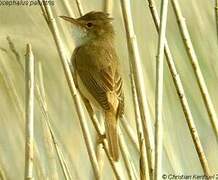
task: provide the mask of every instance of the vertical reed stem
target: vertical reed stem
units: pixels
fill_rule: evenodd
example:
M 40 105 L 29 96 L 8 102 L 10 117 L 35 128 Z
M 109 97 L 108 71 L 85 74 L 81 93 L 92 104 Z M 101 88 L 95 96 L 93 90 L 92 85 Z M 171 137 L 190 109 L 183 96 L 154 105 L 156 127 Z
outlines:
M 111 166 L 115 176 L 117 180 L 124 180 L 124 177 L 119 165 L 121 164 L 119 164 L 114 162 L 110 156 L 109 150 L 107 145 L 109 144 L 107 142 L 105 138 L 103 141 L 103 146 L 107 157 Z
M 120 123 L 123 128 L 125 131 L 130 140 L 134 146 L 134 147 L 138 153 L 140 151 L 139 149 L 139 145 L 137 140 L 137 136 L 134 131 L 130 124 L 129 123 L 128 119 L 124 116 L 123 116 L 120 121 L 122 123 Z
M 66 9 L 68 15 L 72 17 L 75 17 L 74 10 L 73 12 L 72 7 L 70 3 L 69 4 L 69 0 L 63 0 L 63 4 Z
M 130 180 L 134 180 L 138 179 L 136 175 L 136 170 L 132 163 L 131 159 L 130 161 L 130 156 L 127 146 L 125 142 L 125 140 L 122 133 L 121 132 L 120 127 L 119 129 L 119 139 L 121 152 L 124 160 L 128 175 Z
M 75 0 L 76 2 L 79 13 L 80 17 L 81 16 L 84 14 L 82 6 L 80 0 Z
M 182 82 L 178 73 L 174 62 L 173 57 L 170 50 L 166 39 L 165 42 L 165 54 L 168 66 L 169 66 L 170 72 L 172 76 L 175 87 L 181 103 L 186 120 L 187 123 L 195 146 L 196 152 L 197 150 L 198 157 L 201 163 L 203 170 L 205 166 L 208 170 L 208 165 L 203 148 L 201 144 L 199 136 L 195 125 L 191 111 L 186 97 L 182 83 Z M 150 11 L 156 28 L 158 33 L 159 33 L 159 24 L 160 22 L 156 7 L 154 1 L 155 0 L 148 0 Z
M 113 8 L 113 2 L 114 4 L 113 0 L 104 0 L 104 9 L 103 7 L 104 11 L 105 12 L 109 14 L 112 14 Z
M 45 90 L 44 85 L 43 73 L 42 66 L 41 62 L 38 63 L 39 77 L 39 87 L 37 83 L 36 86 L 36 95 L 42 107 L 42 111 L 45 117 L 45 122 L 46 128 L 45 126 L 46 136 L 47 137 L 46 139 L 48 143 L 47 147 L 48 155 L 50 160 L 51 170 L 51 174 L 50 176 L 52 180 L 57 180 L 58 178 L 57 168 L 56 164 L 55 151 L 56 150 L 57 155 L 60 163 L 61 169 L 62 167 L 63 174 L 66 180 L 69 179 L 66 172 L 63 167 L 63 163 L 64 159 L 62 162 L 59 158 L 60 158 L 59 151 L 58 152 L 56 148 L 54 149 L 54 146 L 58 146 L 58 144 L 56 140 L 55 139 L 53 130 L 52 130 L 48 114 L 48 110 L 47 107 Z
M 179 26 L 180 31 L 186 50 L 188 55 L 195 74 L 200 91 L 205 105 L 208 113 L 211 124 L 212 124 L 213 130 L 216 136 L 217 142 L 218 140 L 218 118 L 213 104 L 205 81 L 201 70 L 199 65 L 197 56 L 194 49 L 186 23 L 185 19 L 182 14 L 179 4 L 177 0 L 171 0 L 171 1 L 175 15 L 176 15 L 177 22 Z
M 168 0 L 162 0 L 161 3 L 161 11 L 160 30 L 158 44 L 158 48 L 156 66 L 156 78 L 155 107 L 155 168 L 154 179 L 157 180 L 161 179 L 162 173 L 162 169 L 163 139 L 163 122 L 162 117 L 163 105 L 162 107 L 163 101 L 163 80 L 164 72 L 163 74 L 164 64 L 164 47 L 166 30 L 167 20 Z
M 150 114 L 149 109 L 148 111 L 146 96 L 144 82 L 142 69 L 141 60 L 139 53 L 137 41 L 133 26 L 132 16 L 131 15 L 130 4 L 129 0 L 121 0 L 121 5 L 124 23 L 126 32 L 128 48 L 129 49 L 130 65 L 132 68 L 134 76 L 134 80 L 136 85 L 136 90 L 139 103 L 140 114 L 143 127 L 146 145 L 146 149 L 148 161 L 149 170 L 150 178 L 153 179 L 154 161 L 154 143 L 152 129 Z
M 215 2 L 215 16 L 216 26 L 217 40 L 217 44 L 218 42 L 218 0 L 214 0 Z
M 134 108 L 135 117 L 135 121 L 136 125 L 137 133 L 139 148 L 140 157 L 139 161 L 140 177 L 141 180 L 149 180 L 148 162 L 146 156 L 145 148 L 144 135 L 141 121 L 139 107 L 136 90 L 133 74 L 131 72 L 130 76 L 131 82 L 131 86 L 133 98 Z
M 5 171 L 4 173 L 3 169 L 0 168 L 0 180 L 6 180 Z
M 1 70 L 3 71 L 5 84 L 7 89 L 9 93 L 10 98 L 13 100 L 13 105 L 14 105 L 16 109 L 18 114 L 19 114 L 21 120 L 23 120 L 25 117 L 25 107 L 24 107 L 20 97 L 16 89 L 15 83 L 13 81 L 11 76 L 9 72 L 9 68 L 11 67 L 7 67 L 4 61 L 2 61 L 2 68 Z M 36 163 L 36 167 L 35 168 L 37 172 L 36 171 L 36 175 L 37 173 L 41 175 L 41 177 L 45 177 L 42 175 L 44 175 L 42 167 L 40 163 L 37 162 L 41 162 L 39 160 L 39 155 L 38 150 L 36 146 L 34 146 L 34 153 L 35 151 L 34 158 Z M 17 58 L 19 55 L 18 56 L 13 52 L 14 51 L 17 53 L 18 53 L 15 46 L 10 37 L 7 37 L 7 38 L 11 51 L 15 54 L 16 60 L 18 61 L 18 58 Z M 23 72 L 24 74 L 24 70 L 23 63 L 18 62 L 18 66 L 19 65 Z M 11 49 L 13 48 L 13 51 Z
M 36 86 L 36 95 L 38 100 L 41 107 L 42 113 L 44 114 L 45 118 L 46 129 L 47 127 L 49 131 L 49 137 L 50 135 L 53 145 L 54 145 L 56 154 L 57 154 L 58 160 L 60 164 L 61 169 L 66 180 L 68 180 L 72 179 L 71 176 L 70 171 L 65 159 L 57 141 L 57 139 L 51 125 L 50 121 L 51 121 L 49 116 L 47 106 L 44 89 L 44 84 L 42 80 L 40 78 L 40 88 L 37 83 Z M 56 168 L 54 164 L 53 163 L 54 168 Z
M 100 174 L 100 178 L 102 179 L 104 167 L 105 157 L 104 148 L 102 143 L 97 142 L 96 146 L 96 151 L 97 157 L 99 168 Z M 104 125 L 104 116 L 101 114 L 98 120 L 99 121 L 99 125 L 103 132 L 103 133 L 105 132 Z M 99 141 L 98 140 L 101 135 L 98 133 L 96 136 L 97 141 Z
M 25 148 L 25 179 L 28 180 L 33 179 L 33 162 L 34 154 L 33 150 L 34 134 L 34 58 L 30 44 L 27 45 L 26 54 L 26 110 L 25 114 L 26 120 L 26 138 L 25 143 L 26 141 Z

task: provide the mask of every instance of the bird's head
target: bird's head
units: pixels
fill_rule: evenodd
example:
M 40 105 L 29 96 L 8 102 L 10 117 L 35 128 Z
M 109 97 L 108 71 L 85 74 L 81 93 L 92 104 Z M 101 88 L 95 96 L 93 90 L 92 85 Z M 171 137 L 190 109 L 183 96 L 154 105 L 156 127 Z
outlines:
M 59 16 L 63 19 L 71 23 L 76 26 L 81 30 L 90 38 L 106 37 L 110 37 L 112 38 L 114 34 L 114 31 L 111 22 L 113 20 L 109 15 L 108 13 L 92 11 L 76 19 L 75 19 L 71 17 L 63 16 Z

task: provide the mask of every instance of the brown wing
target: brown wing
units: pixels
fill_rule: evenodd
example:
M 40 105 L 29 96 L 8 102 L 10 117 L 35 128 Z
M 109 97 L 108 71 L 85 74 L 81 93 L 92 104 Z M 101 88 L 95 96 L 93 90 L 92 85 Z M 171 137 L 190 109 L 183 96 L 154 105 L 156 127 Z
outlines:
M 123 98 L 123 94 L 122 85 L 123 87 L 122 79 L 120 76 L 118 71 L 117 58 L 115 51 L 112 49 L 105 49 L 96 45 L 95 47 L 81 47 L 75 50 L 73 58 L 73 63 L 76 69 L 76 70 L 84 84 L 89 91 L 96 100 L 102 107 L 105 111 L 110 109 L 110 102 L 108 101 L 107 92 L 115 92 L 117 100 L 119 101 L 118 110 L 119 117 L 123 112 L 123 105 L 124 107 Z
M 122 79 L 119 74 L 120 73 L 116 72 L 115 76 L 116 82 L 115 80 L 116 86 L 115 84 L 116 88 L 116 92 L 118 96 L 119 100 L 119 104 L 117 114 L 117 116 L 121 117 L 124 113 L 124 98 L 123 87 L 123 83 Z

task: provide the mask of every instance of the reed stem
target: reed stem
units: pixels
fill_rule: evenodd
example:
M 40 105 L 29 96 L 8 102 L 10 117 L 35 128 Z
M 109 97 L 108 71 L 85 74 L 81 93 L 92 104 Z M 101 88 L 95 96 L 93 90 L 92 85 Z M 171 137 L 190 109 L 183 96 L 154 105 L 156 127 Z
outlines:
M 156 82 L 155 103 L 155 167 L 154 180 L 158 180 L 162 178 L 162 166 L 163 146 L 163 121 L 162 117 L 163 109 L 163 81 L 164 71 L 163 73 L 164 67 L 164 48 L 166 29 L 167 21 L 168 1 L 169 0 L 162 0 L 161 3 L 161 11 L 160 28 L 158 44 L 157 58 L 156 65 Z
M 110 156 L 109 150 L 108 148 L 108 144 L 105 138 L 102 143 L 103 143 L 103 147 L 105 151 L 107 157 L 111 166 L 115 176 L 117 180 L 124 180 L 124 177 L 122 172 L 123 172 L 120 167 L 119 165 L 120 165 L 119 163 L 115 163 Z
M 25 139 L 26 137 L 25 143 L 26 141 L 25 148 L 25 179 L 28 180 L 33 179 L 33 170 L 34 146 L 33 144 L 34 140 L 34 86 L 35 82 L 34 73 L 34 58 L 30 44 L 27 45 L 26 54 L 26 70 L 25 68 L 26 74 L 26 109 L 25 113 L 26 125 L 26 134 Z
M 140 153 L 138 141 L 137 139 L 137 136 L 134 131 L 130 124 L 129 123 L 128 119 L 126 118 L 128 117 L 123 116 L 121 120 L 121 123 L 120 123 L 127 135 L 134 146 L 134 147 L 138 153 L 139 151 Z
M 84 13 L 80 0 L 75 0 L 76 2 L 77 8 L 79 12 L 79 14 L 81 17 Z
M 216 26 L 217 40 L 217 44 L 218 42 L 218 0 L 214 0 L 215 2 L 215 9 L 214 7 L 215 11 L 215 16 Z
M 112 14 L 113 8 L 113 4 L 114 4 L 113 0 L 104 0 L 104 7 L 103 8 L 104 12 L 109 13 L 107 14 Z
M 209 93 L 208 89 L 198 62 L 198 59 L 193 46 L 192 43 L 191 39 L 186 23 L 185 19 L 182 14 L 179 4 L 177 0 L 171 0 L 174 12 L 176 16 L 177 21 L 184 44 L 188 55 L 195 74 L 200 91 L 205 105 L 206 109 L 208 113 L 211 124 L 214 132 L 216 136 L 217 142 L 218 140 L 218 118 L 213 104 Z
M 195 125 L 191 111 L 186 97 L 182 83 L 182 82 L 178 73 L 174 62 L 173 57 L 170 50 L 166 39 L 165 44 L 165 48 L 164 50 L 168 66 L 170 70 L 177 93 L 179 97 L 180 102 L 182 106 L 183 110 L 192 138 L 195 148 L 197 152 L 198 157 L 201 163 L 203 169 L 204 166 L 208 167 L 208 165 L 203 148 L 201 144 L 199 136 Z M 154 0 L 148 0 L 150 10 L 156 29 L 159 34 L 159 25 L 160 21 L 159 18 L 155 4 Z
M 4 170 L 1 168 L 2 166 L 0 168 L 0 180 L 7 180 Z
M 45 120 L 46 129 L 47 131 L 49 151 L 51 162 L 51 168 L 52 172 L 51 177 L 53 179 L 57 179 L 58 176 L 57 173 L 56 159 L 54 153 L 54 149 L 57 155 L 58 159 L 58 160 L 64 176 L 66 180 L 68 180 L 72 179 L 68 165 L 67 165 L 64 157 L 63 156 L 61 149 L 59 148 L 59 144 L 57 141 L 57 139 L 53 130 L 50 122 L 50 118 L 48 114 L 48 109 L 46 101 L 46 97 L 44 85 L 43 74 L 41 62 L 39 62 L 39 84 L 40 85 L 36 84 L 36 95 L 41 107 L 42 113 L 44 114 Z
M 126 144 L 125 140 L 121 131 L 119 127 L 119 139 L 121 152 L 124 160 L 128 175 L 130 180 L 136 180 L 138 179 L 136 173 L 137 175 L 136 170 L 131 160 L 129 151 Z
M 133 26 L 133 22 L 131 14 L 130 5 L 129 1 L 127 0 L 121 0 L 121 6 L 124 23 L 126 32 L 128 49 L 129 49 L 129 55 L 130 67 L 132 66 L 133 73 L 136 86 L 136 91 L 138 99 L 140 114 L 141 120 L 143 125 L 143 129 L 145 138 L 146 151 L 148 160 L 148 163 L 150 178 L 153 179 L 154 161 L 154 142 L 153 135 L 152 131 L 151 118 L 149 110 L 147 106 L 147 102 L 144 82 L 142 69 L 141 60 L 139 53 L 137 41 Z
M 25 118 L 25 108 L 23 105 L 22 101 L 18 92 L 16 89 L 16 87 L 15 83 L 14 83 L 10 72 L 11 68 L 12 67 L 8 67 L 4 61 L 1 61 L 2 69 L 1 69 L 4 75 L 4 79 L 6 87 L 9 93 L 9 95 L 12 100 L 13 104 L 16 109 L 18 114 L 19 114 L 19 118 L 17 118 L 22 120 L 20 124 L 19 123 L 22 132 L 23 130 L 23 121 Z M 39 177 L 43 178 L 42 177 L 44 178 L 44 173 L 41 164 L 37 162 L 40 162 L 39 157 L 38 149 L 35 145 L 34 147 L 34 151 L 35 152 L 34 156 L 34 159 L 36 163 L 36 167 L 35 167 L 37 176 L 38 175 L 42 175 Z M 18 57 L 20 57 L 20 56 L 13 41 L 12 41 L 10 37 L 7 37 L 10 49 L 14 54 L 14 51 L 18 54 L 14 56 L 17 62 L 18 60 L 17 56 Z M 24 68 L 24 66 L 22 62 L 18 62 L 18 64 L 22 70 L 22 73 L 25 73 Z M 12 47 L 13 48 L 13 52 L 12 49 Z M 35 144 L 35 141 L 34 142 Z
M 131 87 L 133 99 L 134 107 L 135 119 L 137 134 L 138 141 L 139 147 L 140 158 L 139 160 L 140 178 L 142 180 L 149 180 L 149 176 L 148 163 L 146 156 L 145 146 L 144 137 L 143 129 L 141 121 L 139 108 L 137 96 L 135 84 L 133 75 L 131 72 L 130 76 L 131 82 Z

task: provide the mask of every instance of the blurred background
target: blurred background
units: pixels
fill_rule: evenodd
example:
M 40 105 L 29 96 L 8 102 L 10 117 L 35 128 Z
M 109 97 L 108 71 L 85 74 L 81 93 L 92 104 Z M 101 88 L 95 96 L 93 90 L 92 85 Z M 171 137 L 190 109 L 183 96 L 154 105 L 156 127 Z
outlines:
M 23 69 L 25 61 L 25 49 L 27 43 L 31 43 L 36 62 L 42 62 L 42 69 L 44 77 L 46 99 L 53 129 L 68 165 L 73 179 L 93 179 L 93 173 L 77 116 L 53 38 L 43 17 L 39 6 L 0 6 L 0 80 L 0 166 L 2 177 L 11 180 L 23 179 L 24 169 L 25 121 L 24 117 L 25 107 L 25 75 Z M 165 61 L 164 68 L 164 100 L 163 104 L 164 118 L 164 141 L 163 172 L 167 173 L 188 175 L 197 174 L 203 174 L 178 97 L 168 67 Z M 185 0 L 179 0 L 192 40 L 206 83 L 217 113 L 218 113 L 218 51 L 213 1 Z M 167 28 L 167 38 L 186 93 L 210 168 L 213 174 L 218 173 L 218 144 L 215 138 L 192 68 L 183 44 L 172 8 L 170 3 L 169 8 Z M 155 66 L 158 38 L 151 14 L 146 0 L 131 1 L 131 9 L 143 67 L 147 97 L 153 120 L 154 118 L 155 86 Z M 34 171 L 35 179 L 52 179 L 51 164 L 56 162 L 58 179 L 63 179 L 63 175 L 57 160 L 50 157 L 48 140 L 45 123 L 40 104 L 36 100 L 35 111 L 35 148 Z M 116 36 L 116 43 L 124 80 L 125 94 L 125 113 L 131 126 L 135 129 L 134 113 L 131 93 L 129 76 L 128 53 L 125 31 L 119 1 L 114 1 L 113 13 Z M 55 1 L 52 9 L 59 26 L 63 41 L 66 47 L 66 53 L 69 58 L 74 50 L 74 43 L 69 24 L 63 21 L 57 16 L 70 14 L 65 5 L 62 1 Z M 80 0 L 84 12 L 103 10 L 104 0 Z M 138 166 L 138 156 L 127 136 L 124 133 L 134 164 Z M 112 172 L 106 159 L 103 173 L 104 179 L 112 179 Z M 80 17 L 74 0 L 68 0 L 71 11 L 76 17 Z M 87 122 L 92 134 L 93 141 L 95 141 L 95 131 L 88 117 Z M 159 11 L 160 1 L 155 0 L 156 4 Z M 38 73 L 38 63 L 36 63 L 36 78 Z

